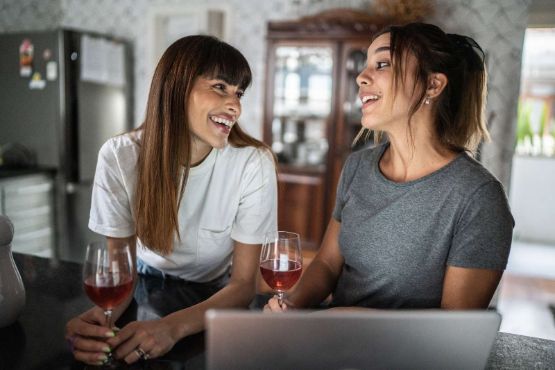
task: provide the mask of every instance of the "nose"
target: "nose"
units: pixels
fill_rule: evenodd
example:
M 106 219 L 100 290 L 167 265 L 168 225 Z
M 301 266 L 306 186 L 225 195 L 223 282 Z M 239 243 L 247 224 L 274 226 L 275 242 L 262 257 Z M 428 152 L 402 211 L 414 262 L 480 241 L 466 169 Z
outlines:
M 363 85 L 367 85 L 371 83 L 372 78 L 370 74 L 370 72 L 368 68 L 366 68 L 362 70 L 356 78 L 356 82 L 359 87 L 360 87 Z
M 226 109 L 235 116 L 238 117 L 241 113 L 241 103 L 238 97 L 234 95 L 229 97 L 226 102 Z

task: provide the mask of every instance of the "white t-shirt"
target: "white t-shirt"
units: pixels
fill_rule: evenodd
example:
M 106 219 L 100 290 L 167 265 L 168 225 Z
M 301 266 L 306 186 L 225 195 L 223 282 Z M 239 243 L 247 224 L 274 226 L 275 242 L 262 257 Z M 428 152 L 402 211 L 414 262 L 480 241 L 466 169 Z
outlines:
M 277 230 L 277 185 L 275 169 L 270 153 L 253 147 L 236 148 L 229 145 L 222 149 L 213 149 L 201 164 L 190 169 L 183 197 L 178 211 L 180 240 L 175 236 L 172 254 L 164 256 L 150 250 L 138 239 L 137 256 L 149 265 L 166 273 L 191 281 L 206 282 L 221 276 L 230 266 L 234 241 L 249 244 L 262 244 L 265 233 Z M 100 149 L 93 188 L 89 227 L 94 232 L 111 237 L 127 237 L 135 234 L 135 224 L 132 206 L 134 200 L 136 180 L 136 167 L 139 151 L 138 144 L 131 138 L 136 135 L 132 133 L 115 137 L 107 141 Z

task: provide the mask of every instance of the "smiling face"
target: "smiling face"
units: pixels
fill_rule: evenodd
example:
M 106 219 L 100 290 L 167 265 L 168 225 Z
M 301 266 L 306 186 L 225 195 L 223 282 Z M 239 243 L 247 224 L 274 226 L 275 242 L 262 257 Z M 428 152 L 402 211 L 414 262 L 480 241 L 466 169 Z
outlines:
M 362 126 L 368 129 L 389 132 L 397 127 L 406 128 L 409 118 L 409 112 L 411 105 L 415 100 L 414 81 L 414 74 L 416 62 L 413 56 L 409 56 L 404 65 L 406 71 L 405 76 L 399 76 L 400 82 L 398 88 L 394 89 L 393 78 L 393 70 L 390 52 L 390 33 L 385 33 L 376 38 L 368 48 L 367 66 L 359 75 L 356 80 L 359 87 L 359 97 L 362 102 Z
M 240 99 L 244 93 L 242 89 L 237 86 L 228 83 L 220 78 L 208 78 L 200 76 L 194 82 L 187 104 L 188 110 L 187 115 L 193 137 L 193 158 L 200 156 L 200 160 L 213 148 L 223 148 L 227 143 L 228 137 L 232 127 L 237 121 L 241 113 L 241 104 Z

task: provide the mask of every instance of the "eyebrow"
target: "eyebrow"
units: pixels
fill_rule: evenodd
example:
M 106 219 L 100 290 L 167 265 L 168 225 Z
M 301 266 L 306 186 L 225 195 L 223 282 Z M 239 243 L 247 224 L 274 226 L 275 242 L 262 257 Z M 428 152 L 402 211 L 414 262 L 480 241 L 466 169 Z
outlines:
M 390 47 L 388 46 L 384 46 L 377 48 L 374 52 L 374 54 L 376 54 L 380 52 L 387 51 L 389 52 L 390 51 Z

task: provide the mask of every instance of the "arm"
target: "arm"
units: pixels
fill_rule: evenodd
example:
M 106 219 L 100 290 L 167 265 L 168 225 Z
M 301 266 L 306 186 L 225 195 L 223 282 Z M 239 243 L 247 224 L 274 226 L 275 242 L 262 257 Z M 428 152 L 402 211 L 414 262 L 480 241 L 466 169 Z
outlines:
M 474 192 L 462 214 L 453 238 L 453 242 L 449 254 L 443 284 L 441 308 L 450 309 L 483 309 L 487 307 L 501 278 L 508 259 L 512 237 L 514 223 L 502 185 L 496 181 L 491 181 L 484 184 Z
M 446 309 L 483 309 L 487 308 L 502 276 L 503 271 L 497 270 L 470 268 L 464 268 L 451 266 L 447 266 L 443 286 L 441 308 Z
M 252 245 L 235 242 L 233 256 L 232 272 L 230 282 L 218 292 L 208 299 L 195 305 L 173 313 L 159 320 L 149 321 L 136 321 L 129 324 L 120 331 L 117 336 L 107 341 L 113 348 L 117 347 L 116 358 L 123 358 L 128 364 L 139 360 L 138 355 L 134 352 L 137 347 L 141 348 L 153 358 L 161 356 L 168 352 L 180 339 L 204 330 L 204 314 L 208 309 L 217 308 L 230 308 L 247 307 L 255 296 L 255 280 L 259 259 L 260 245 Z
M 329 223 L 321 246 L 316 256 L 306 270 L 299 282 L 291 292 L 286 296 L 286 305 L 297 308 L 304 308 L 319 304 L 333 291 L 343 267 L 344 260 L 340 252 L 338 240 L 341 224 L 332 218 Z M 280 308 L 276 298 L 272 298 L 264 309 L 274 311 L 282 311 L 282 306 Z
M 80 361 L 90 364 L 101 364 L 106 358 L 106 353 L 110 352 L 110 346 L 106 343 L 106 339 L 114 337 L 115 333 L 111 328 L 107 328 L 104 314 L 104 310 L 97 306 L 95 306 L 78 316 L 70 320 L 66 325 L 66 330 L 65 337 L 71 344 L 75 358 Z M 107 243 L 109 248 L 116 248 L 127 243 L 130 245 L 133 261 L 135 261 L 135 236 L 127 238 L 113 238 L 107 237 Z M 127 299 L 127 300 L 113 310 L 113 321 L 115 322 L 127 308 L 132 299 L 132 294 Z M 136 267 L 133 272 L 136 274 Z

